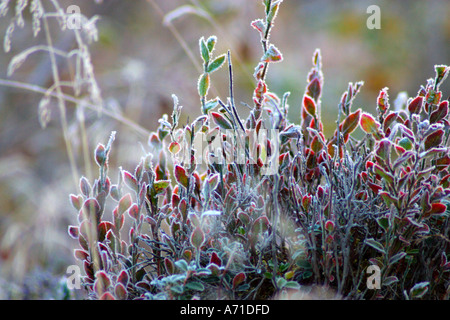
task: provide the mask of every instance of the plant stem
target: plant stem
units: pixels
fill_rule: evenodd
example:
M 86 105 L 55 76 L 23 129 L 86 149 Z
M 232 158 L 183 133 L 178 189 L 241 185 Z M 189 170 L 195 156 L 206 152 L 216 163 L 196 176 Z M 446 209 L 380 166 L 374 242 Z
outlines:
M 54 82 L 56 86 L 56 97 L 58 101 L 58 105 L 60 113 L 60 117 L 66 149 L 70 164 L 74 185 L 77 186 L 79 174 L 77 168 L 74 154 L 72 145 L 69 137 L 65 101 L 62 95 L 62 91 L 59 85 L 60 81 L 58 67 L 57 65 L 55 51 L 53 50 L 49 50 L 49 54 L 51 62 L 52 72 Z M 46 40 L 49 48 L 53 48 L 53 43 L 50 32 L 48 24 L 47 18 L 44 14 L 43 22 L 45 31 Z

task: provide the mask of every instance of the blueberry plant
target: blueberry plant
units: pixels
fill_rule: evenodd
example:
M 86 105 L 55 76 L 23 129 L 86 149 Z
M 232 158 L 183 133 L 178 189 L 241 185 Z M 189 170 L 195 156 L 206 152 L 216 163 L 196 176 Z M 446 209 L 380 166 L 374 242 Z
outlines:
M 181 107 L 175 94 L 173 113 L 160 119 L 158 129 L 150 135 L 148 142 L 149 152 L 139 160 L 133 173 L 122 168 L 117 181 L 112 181 L 108 174 L 108 158 L 113 149 L 114 133 L 106 145 L 98 144 L 94 154 L 100 176 L 93 182 L 80 178 L 80 195 L 70 194 L 71 203 L 78 213 L 78 225 L 68 227 L 68 233 L 80 243 L 74 254 L 84 268 L 83 284 L 92 299 L 269 299 L 285 291 L 300 291 L 307 287 L 322 286 L 345 299 L 448 299 L 450 294 L 449 219 L 450 172 L 448 103 L 439 88 L 450 71 L 447 65 L 435 65 L 435 75 L 399 108 L 391 108 L 387 88 L 381 90 L 376 102 L 376 116 L 352 106 L 363 85 L 362 81 L 350 84 L 338 103 L 338 118 L 334 135 L 325 137 L 321 120 L 321 98 L 323 87 L 320 50 L 314 53 L 301 105 L 300 119 L 292 123 L 287 119 L 289 92 L 279 96 L 270 90 L 266 78 L 269 66 L 283 59 L 281 52 L 270 41 L 270 33 L 282 1 L 263 0 L 264 17 L 250 23 L 261 39 L 262 55 L 255 69 L 255 88 L 248 118 L 241 118 L 234 102 L 231 52 L 217 55 L 214 50 L 217 40 L 215 36 L 199 39 L 199 49 L 204 69 L 198 80 L 198 92 L 202 115 L 190 123 L 180 124 Z M 227 65 L 229 97 L 225 100 L 208 96 L 212 74 Z M 379 285 L 374 288 L 368 285 L 369 266 L 376 266 L 379 273 Z M 107 203 L 112 203 L 111 220 L 105 217 Z M 364 135 L 358 140 L 352 134 L 359 127 Z

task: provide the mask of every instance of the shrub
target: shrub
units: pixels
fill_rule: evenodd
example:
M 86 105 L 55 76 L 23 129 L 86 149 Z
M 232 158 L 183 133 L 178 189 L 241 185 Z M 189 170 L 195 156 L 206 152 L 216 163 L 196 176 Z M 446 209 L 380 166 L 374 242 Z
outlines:
M 199 99 L 203 115 L 185 124 L 180 123 L 181 107 L 175 94 L 173 113 L 160 119 L 157 131 L 151 134 L 148 141 L 150 151 L 139 160 L 133 173 L 121 168 L 118 181 L 112 181 L 108 174 L 108 157 L 113 148 L 114 132 L 106 145 L 99 144 L 94 153 L 100 176 L 93 182 L 80 178 L 80 194 L 70 194 L 71 203 L 78 213 L 78 225 L 68 227 L 69 234 L 81 245 L 74 253 L 85 269 L 83 283 L 92 299 L 269 299 L 285 292 L 300 291 L 310 286 L 324 287 L 337 296 L 352 299 L 448 299 L 450 290 L 448 253 L 450 174 L 448 104 L 439 88 L 450 71 L 449 66 L 435 65 L 436 76 L 398 108 L 391 108 L 387 88 L 382 89 L 377 99 L 377 116 L 353 108 L 353 101 L 363 86 L 362 82 L 350 83 L 340 102 L 336 129 L 333 137 L 325 138 L 321 118 L 321 97 L 323 86 L 320 50 L 314 53 L 307 86 L 302 100 L 300 121 L 292 124 L 287 118 L 289 92 L 279 96 L 269 90 L 266 78 L 269 65 L 283 60 L 282 54 L 270 41 L 270 32 L 282 1 L 263 0 L 265 17 L 250 23 L 260 36 L 263 52 L 254 74 L 256 84 L 248 118 L 241 118 L 234 102 L 231 53 L 215 55 L 217 37 L 200 38 L 199 47 L 204 69 L 198 80 Z M 229 97 L 225 100 L 207 97 L 214 72 L 225 65 L 229 74 Z M 370 265 L 380 271 L 380 287 L 374 289 L 367 285 Z M 104 215 L 109 202 L 113 204 L 110 220 Z M 364 134 L 360 140 L 352 134 L 359 127 Z

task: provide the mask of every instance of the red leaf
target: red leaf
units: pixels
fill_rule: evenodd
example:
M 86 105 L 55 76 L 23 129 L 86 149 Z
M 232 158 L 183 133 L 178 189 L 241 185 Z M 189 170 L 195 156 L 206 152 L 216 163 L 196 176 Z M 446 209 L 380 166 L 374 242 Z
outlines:
M 262 19 L 259 19 L 252 21 L 251 26 L 259 32 L 261 36 L 261 38 L 264 38 L 265 29 L 265 25 Z
M 389 108 L 389 103 L 388 99 L 389 99 L 387 92 L 388 88 L 385 88 L 381 90 L 377 99 L 377 105 L 380 111 L 384 114 Z
M 120 300 L 126 300 L 128 295 L 126 288 L 121 283 L 117 283 L 115 287 L 114 292 L 115 296 Z
M 445 156 L 438 159 L 436 159 L 436 168 L 440 171 L 446 168 L 450 165 L 450 157 L 447 155 L 445 155 Z
M 98 237 L 99 241 L 103 241 L 104 240 L 106 235 L 109 230 L 114 230 L 114 226 L 111 222 L 107 221 L 102 221 L 98 226 Z
M 117 279 L 117 281 L 121 283 L 126 287 L 128 286 L 129 278 L 129 276 L 126 270 L 122 270 L 119 275 Z
M 312 116 L 314 117 L 316 114 L 316 105 L 313 99 L 307 95 L 304 95 L 303 100 L 303 106 L 304 110 Z
M 435 123 L 440 121 L 445 118 L 448 114 L 448 107 L 449 103 L 446 99 L 446 101 L 441 102 L 438 107 L 435 111 L 431 113 L 430 118 L 430 123 Z
M 447 206 L 445 204 L 441 203 L 434 203 L 432 204 L 431 205 L 431 209 L 423 216 L 426 217 L 427 217 L 431 215 L 439 215 L 443 213 L 447 210 Z
M 278 48 L 277 48 L 272 44 L 271 44 L 261 59 L 262 62 L 278 62 L 282 61 L 283 58 L 281 53 Z
M 364 113 L 361 116 L 360 120 L 360 124 L 362 128 L 366 133 L 373 134 L 377 133 L 380 126 L 380 125 L 370 114 Z
M 383 126 L 385 131 L 389 128 L 392 123 L 400 118 L 396 112 L 390 112 L 385 118 L 383 122 Z
M 232 125 L 230 123 L 224 116 L 219 113 L 213 112 L 211 112 L 211 116 L 213 117 L 213 121 L 221 128 L 226 130 L 228 129 L 232 129 Z
M 105 150 L 105 146 L 99 143 L 95 151 L 95 160 L 98 166 L 103 166 L 105 163 L 107 159 L 107 158 Z
M 307 88 L 307 92 L 306 90 L 307 95 L 317 100 L 319 97 L 321 93 L 321 86 L 322 86 L 320 81 L 318 78 L 314 78 L 308 85 Z
M 383 191 L 384 192 L 379 192 L 379 194 L 383 199 L 388 207 L 392 204 L 394 204 L 397 208 L 398 206 L 398 202 L 399 202 L 397 198 L 391 195 L 387 192 Z
M 333 221 L 329 220 L 328 221 L 327 220 L 325 224 L 325 228 L 328 232 L 332 232 L 335 228 L 335 225 Z
M 358 110 L 351 114 L 347 116 L 343 123 L 342 128 L 342 133 L 344 136 L 347 135 L 351 134 L 356 128 L 357 127 L 360 120 L 361 114 L 361 109 L 358 109 Z
M 263 80 L 259 80 L 257 86 L 254 91 L 254 98 L 256 98 L 258 102 L 261 101 L 262 98 L 267 91 L 267 86 Z
M 87 251 L 79 249 L 75 249 L 77 250 L 74 250 L 74 256 L 78 259 L 82 261 L 85 260 L 87 260 L 89 256 L 89 253 Z
M 219 256 L 218 256 L 216 252 L 214 252 L 211 254 L 210 263 L 213 263 L 217 265 L 217 266 L 221 266 L 222 265 L 222 261 Z
M 96 199 L 94 198 L 89 198 L 83 203 L 83 207 L 82 209 L 88 216 L 86 217 L 89 217 L 89 214 L 92 215 L 96 214 L 101 210 L 100 205 Z
M 104 295 L 103 293 L 99 300 L 115 300 L 114 296 L 110 293 L 109 292 L 105 292 Z
M 108 288 L 110 287 L 111 283 L 109 276 L 103 271 L 98 271 L 95 275 L 96 281 L 95 279 L 94 288 L 98 295 L 103 295 Z
M 174 174 L 177 181 L 179 183 L 186 188 L 188 187 L 188 177 L 184 168 L 179 165 L 176 165 L 174 169 Z
M 245 281 L 246 277 L 245 273 L 241 272 L 242 273 L 238 273 L 233 279 L 233 289 L 236 289 L 241 283 Z
M 133 219 L 137 220 L 139 219 L 139 215 L 140 211 L 138 205 L 134 203 L 135 204 L 132 204 L 128 211 L 128 213 Z
M 74 239 L 78 239 L 79 233 L 79 227 L 75 226 L 69 226 L 68 228 L 68 232 L 70 236 Z
M 379 192 L 382 188 L 382 187 L 369 181 L 368 184 L 369 188 L 376 194 L 380 193 Z
M 90 196 L 91 186 L 87 178 L 83 177 L 80 180 L 80 189 L 83 195 L 86 195 L 84 196 L 89 197 Z
M 409 103 L 408 108 L 408 109 L 411 114 L 418 114 L 421 112 L 424 98 L 422 96 L 418 96 Z
M 139 192 L 139 190 L 138 183 L 135 177 L 129 172 L 125 170 L 123 170 L 123 179 L 126 185 L 131 189 L 137 193 Z
M 441 144 L 443 135 L 444 135 L 444 131 L 441 129 L 440 129 L 430 134 L 426 137 L 424 142 L 425 150 L 429 150 L 430 149 L 438 146 Z
M 172 274 L 174 273 L 174 265 L 172 261 L 171 259 L 170 261 L 170 259 L 166 257 L 164 260 L 164 263 L 167 273 Z

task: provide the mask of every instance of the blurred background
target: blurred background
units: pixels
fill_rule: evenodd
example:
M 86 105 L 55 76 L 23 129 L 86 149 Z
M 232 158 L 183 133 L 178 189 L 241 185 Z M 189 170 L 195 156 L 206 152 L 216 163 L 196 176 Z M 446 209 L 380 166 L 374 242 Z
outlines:
M 252 74 L 262 54 L 258 33 L 250 27 L 251 20 L 264 17 L 261 0 L 137 0 L 73 1 L 59 0 L 63 9 L 75 3 L 88 18 L 97 15 L 98 40 L 88 46 L 106 112 L 100 115 L 94 111 L 67 102 L 68 137 L 64 138 L 58 108 L 55 102 L 49 104 L 50 120 L 45 129 L 40 126 L 38 108 L 42 95 L 19 86 L 0 85 L 0 299 L 61 299 L 60 283 L 64 278 L 67 266 L 76 263 L 72 251 L 78 244 L 67 235 L 67 226 L 76 223 L 76 212 L 69 203 L 69 193 L 79 193 L 76 176 L 87 176 L 92 182 L 98 173 L 92 155 L 97 143 L 106 143 L 112 130 L 118 131 L 111 155 L 110 176 L 113 182 L 117 182 L 117 166 L 133 171 L 147 147 L 148 132 L 155 129 L 162 114 L 171 114 L 173 104 L 171 94 L 177 94 L 184 113 L 191 121 L 201 114 L 196 86 L 201 66 L 198 45 L 199 37 L 218 36 L 216 55 L 231 50 L 234 73 L 235 99 L 250 104 L 255 83 Z M 325 85 L 322 98 L 322 118 L 327 138 L 335 131 L 338 101 L 350 82 L 365 81 L 364 85 L 353 106 L 373 113 L 379 91 L 388 86 L 392 106 L 399 92 L 406 91 L 409 96 L 415 96 L 420 86 L 435 76 L 434 64 L 450 64 L 450 2 L 446 0 L 370 1 L 284 0 L 271 35 L 271 40 L 284 54 L 284 62 L 270 65 L 267 81 L 270 90 L 281 96 L 289 90 L 290 120 L 299 124 L 299 108 L 315 48 L 321 48 Z M 40 52 L 30 56 L 12 76 L 7 75 L 8 64 L 15 55 L 36 44 L 45 44 L 45 34 L 33 37 L 30 10 L 24 10 L 25 27 L 14 29 L 11 39 L 11 52 L 0 52 L 0 79 L 25 83 L 47 88 L 53 84 L 49 56 Z M 71 30 L 61 31 L 57 24 L 49 24 L 55 47 L 67 52 L 75 46 Z M 212 75 L 211 99 L 217 95 L 225 100 L 228 92 L 228 75 L 225 67 Z M 366 25 L 368 7 L 374 4 L 381 8 L 381 29 L 369 30 Z M 0 19 L 0 35 L 4 35 L 13 16 L 15 1 L 10 1 L 8 13 Z M 71 169 L 65 143 L 71 142 L 77 171 Z M 61 62 L 60 71 L 62 78 L 70 77 L 70 66 Z M 441 88 L 445 99 L 450 95 L 450 79 Z M 41 1 L 48 10 L 52 9 L 51 1 Z M 239 111 L 245 117 L 249 111 L 242 107 Z

